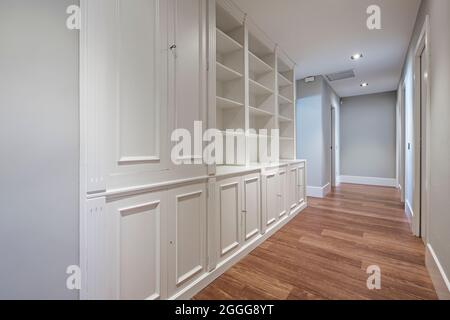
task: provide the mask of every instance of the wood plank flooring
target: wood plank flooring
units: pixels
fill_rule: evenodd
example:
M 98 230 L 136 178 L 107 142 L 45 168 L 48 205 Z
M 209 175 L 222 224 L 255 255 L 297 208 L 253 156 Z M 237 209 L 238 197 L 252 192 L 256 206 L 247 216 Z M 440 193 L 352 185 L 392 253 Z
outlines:
M 224 300 L 229 299 L 250 300 L 263 299 L 317 300 L 330 299 L 334 300 L 399 299 L 438 299 L 425 266 L 424 246 L 421 240 L 412 236 L 397 190 L 390 188 L 350 185 L 343 185 L 336 189 L 325 199 L 309 198 L 309 207 L 286 226 L 197 295 L 194 300 Z M 381 269 L 381 290 L 369 290 L 366 284 L 368 277 L 367 266 L 378 265 Z

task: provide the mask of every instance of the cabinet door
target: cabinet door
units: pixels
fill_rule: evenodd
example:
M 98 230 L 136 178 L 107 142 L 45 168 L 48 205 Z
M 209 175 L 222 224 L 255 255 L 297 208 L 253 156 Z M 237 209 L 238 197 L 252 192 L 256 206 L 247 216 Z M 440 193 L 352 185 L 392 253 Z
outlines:
M 298 193 L 297 197 L 299 205 L 300 204 L 304 204 L 302 203 L 306 202 L 306 189 L 305 172 L 305 168 L 306 167 L 302 166 L 297 169 L 297 187 Z
M 278 208 L 279 218 L 282 218 L 287 215 L 287 195 L 286 197 L 287 191 L 287 171 L 283 169 L 282 171 L 281 169 L 278 175 L 279 183 L 279 190 L 277 195 L 278 197 Z
M 174 19 L 172 28 L 174 29 L 173 36 L 169 41 L 168 47 L 172 47 L 169 62 L 169 105 L 173 129 L 187 129 L 194 138 L 194 121 L 205 121 L 206 109 L 207 64 L 206 55 L 207 50 L 206 39 L 206 4 L 205 0 L 169 0 L 170 6 L 173 6 Z M 202 156 L 201 150 L 192 150 L 191 154 L 186 154 L 180 155 L 180 160 L 194 160 Z
M 241 240 L 241 209 L 242 211 L 241 198 L 242 193 L 241 186 L 241 177 L 227 179 L 218 181 L 216 189 L 216 215 L 217 224 L 216 229 L 216 233 L 219 238 L 219 263 L 235 252 L 240 248 Z
M 298 205 L 298 189 L 297 185 L 298 175 L 298 168 L 296 167 L 292 168 L 292 166 L 289 170 L 288 185 L 289 185 L 288 189 L 289 205 L 290 214 L 295 210 Z
M 166 94 L 167 52 L 164 40 L 168 33 L 166 27 L 168 23 L 166 6 L 159 0 L 100 0 L 86 2 L 86 27 L 82 31 L 87 42 L 87 49 L 83 50 L 82 61 L 87 68 L 83 68 L 84 92 L 83 97 L 86 110 L 86 146 L 88 192 L 125 188 L 149 183 L 157 172 L 163 171 L 168 167 L 167 146 L 167 113 Z
M 168 284 L 169 296 L 171 296 L 179 291 L 205 273 L 206 269 L 206 259 L 207 255 L 206 238 L 207 234 L 206 225 L 206 184 L 198 184 L 196 185 L 188 186 L 169 191 L 169 196 L 168 203 L 169 207 L 168 214 L 168 267 L 169 271 L 168 276 Z
M 244 177 L 243 186 L 243 211 L 244 240 L 249 241 L 251 240 L 260 233 L 260 217 L 261 213 L 260 206 L 260 177 L 258 173 L 256 175 Z
M 265 226 L 268 227 L 272 226 L 276 222 L 278 218 L 279 201 L 279 176 L 275 173 L 266 175 L 266 199 L 265 203 L 266 209 L 266 213 Z
M 106 212 L 97 212 L 96 218 L 89 222 L 89 240 L 93 241 L 88 245 L 93 254 L 89 258 L 89 269 L 88 281 L 98 282 L 99 289 L 91 290 L 92 299 L 112 299 L 129 300 L 160 299 L 165 297 L 166 286 L 163 280 L 166 272 L 166 262 L 164 245 L 165 227 L 164 217 L 166 212 L 164 208 L 163 193 L 150 193 L 142 195 L 106 202 Z M 114 296 L 104 296 L 101 292 L 108 288 Z

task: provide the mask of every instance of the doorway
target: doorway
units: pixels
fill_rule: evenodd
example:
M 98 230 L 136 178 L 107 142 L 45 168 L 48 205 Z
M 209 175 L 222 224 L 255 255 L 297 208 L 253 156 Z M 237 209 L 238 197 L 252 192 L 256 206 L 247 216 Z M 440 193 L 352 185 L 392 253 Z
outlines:
M 412 222 L 413 233 L 427 243 L 427 232 L 429 208 L 429 188 L 430 184 L 429 179 L 430 175 L 429 162 L 429 139 L 430 135 L 429 132 L 430 128 L 429 121 L 430 103 L 429 66 L 430 62 L 428 37 L 429 23 L 429 18 L 427 17 L 423 28 L 415 51 L 414 94 L 414 107 L 416 118 L 414 122 L 415 129 L 414 134 L 416 141 L 415 159 L 417 160 L 415 165 L 414 190 L 414 210 L 419 213 L 414 216 Z
M 337 157 L 336 156 L 336 111 L 335 107 L 331 106 L 331 148 L 330 146 L 331 154 L 331 185 L 332 187 L 336 187 L 337 183 L 336 164 Z

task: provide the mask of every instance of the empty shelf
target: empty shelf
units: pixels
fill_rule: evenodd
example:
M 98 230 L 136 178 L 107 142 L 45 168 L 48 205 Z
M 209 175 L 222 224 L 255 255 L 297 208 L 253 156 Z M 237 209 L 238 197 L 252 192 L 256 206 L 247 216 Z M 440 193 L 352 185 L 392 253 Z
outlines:
M 252 115 L 260 117 L 273 117 L 274 115 L 270 112 L 260 109 L 252 107 L 249 107 L 249 111 L 251 115 Z
M 293 120 L 284 116 L 279 115 L 278 118 L 280 122 L 293 122 Z
M 230 99 L 225 98 L 221 97 L 216 97 L 216 104 L 218 108 L 223 109 L 230 109 L 239 108 L 243 107 L 243 104 Z
M 273 71 L 273 69 L 271 66 L 255 55 L 253 53 L 249 52 L 249 57 L 250 71 L 256 74 L 262 74 L 267 73 Z
M 242 74 L 218 62 L 216 63 L 216 67 L 217 79 L 220 81 L 230 81 L 242 78 Z
M 224 55 L 243 49 L 243 46 L 235 40 L 219 29 L 216 29 L 217 52 L 223 55 Z
M 290 81 L 283 75 L 279 73 L 278 76 L 278 81 L 279 87 L 286 87 L 291 86 L 293 85 L 292 81 Z
M 289 98 L 282 96 L 284 95 L 279 94 L 278 96 L 279 98 L 280 104 L 292 104 L 293 102 L 292 100 L 288 99 Z
M 250 88 L 250 92 L 258 96 L 259 95 L 269 95 L 273 94 L 273 92 L 272 90 L 257 82 L 251 79 L 249 81 Z

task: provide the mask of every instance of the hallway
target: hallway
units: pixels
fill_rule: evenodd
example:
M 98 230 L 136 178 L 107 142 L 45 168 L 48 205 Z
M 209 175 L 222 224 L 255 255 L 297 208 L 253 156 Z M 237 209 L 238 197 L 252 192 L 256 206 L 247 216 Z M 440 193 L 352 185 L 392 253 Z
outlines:
M 290 223 L 197 295 L 194 299 L 199 300 L 220 299 L 289 299 L 296 300 L 331 299 L 438 299 L 425 266 L 424 246 L 421 240 L 413 237 L 397 191 L 391 188 L 351 185 L 347 184 L 337 188 L 324 199 L 310 198 L 308 208 Z M 366 283 L 368 276 L 366 267 L 377 264 L 381 269 L 381 290 L 367 290 Z

